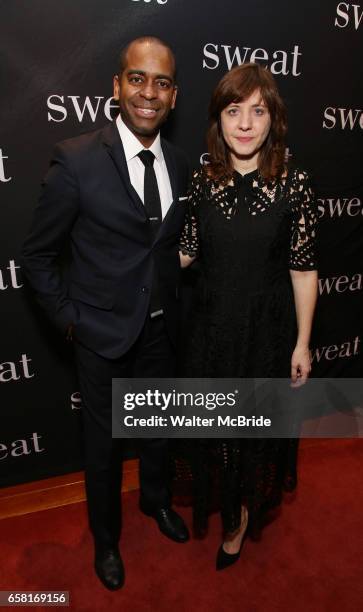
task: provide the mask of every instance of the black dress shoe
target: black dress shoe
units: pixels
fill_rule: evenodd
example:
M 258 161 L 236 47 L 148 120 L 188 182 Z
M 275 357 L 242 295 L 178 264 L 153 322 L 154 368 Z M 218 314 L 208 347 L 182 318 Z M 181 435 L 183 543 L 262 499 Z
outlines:
M 123 563 L 119 552 L 117 548 L 113 548 L 96 552 L 95 561 L 95 571 L 100 580 L 107 589 L 112 590 L 117 590 L 123 586 L 125 578 Z
M 140 510 L 146 515 L 155 519 L 161 532 L 167 537 L 172 540 L 179 543 L 183 543 L 189 540 L 189 532 L 182 518 L 170 507 L 151 509 L 140 501 Z

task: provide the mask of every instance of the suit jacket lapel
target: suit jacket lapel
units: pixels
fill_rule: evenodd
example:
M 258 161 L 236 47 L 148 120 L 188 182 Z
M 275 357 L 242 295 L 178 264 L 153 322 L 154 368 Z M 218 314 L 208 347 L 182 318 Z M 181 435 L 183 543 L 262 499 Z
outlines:
M 103 129 L 102 139 L 107 151 L 116 167 L 123 183 L 133 203 L 138 211 L 146 218 L 146 214 L 144 205 L 130 181 L 128 169 L 123 146 L 115 121 L 114 121 Z
M 171 153 L 167 142 L 163 138 L 161 142 L 164 157 L 167 168 L 170 181 L 173 199 L 173 204 L 177 198 L 178 192 L 178 180 L 177 170 L 174 158 Z
M 161 142 L 164 157 L 170 181 L 173 200 L 164 218 L 159 230 L 158 235 L 162 230 L 164 225 L 167 220 L 171 214 L 178 201 L 178 196 L 179 192 L 178 187 L 178 175 L 177 168 L 174 157 L 171 153 L 170 149 L 167 142 L 163 138 Z
M 143 203 L 130 181 L 129 173 L 122 143 L 115 121 L 103 128 L 102 140 L 112 160 L 129 195 L 131 200 L 135 207 L 142 216 L 147 219 L 145 208 Z M 165 223 L 173 211 L 178 202 L 178 175 L 177 168 L 174 157 L 171 152 L 167 142 L 162 138 L 162 149 L 171 185 L 173 200 L 163 221 L 155 237 L 155 241 L 162 231 Z

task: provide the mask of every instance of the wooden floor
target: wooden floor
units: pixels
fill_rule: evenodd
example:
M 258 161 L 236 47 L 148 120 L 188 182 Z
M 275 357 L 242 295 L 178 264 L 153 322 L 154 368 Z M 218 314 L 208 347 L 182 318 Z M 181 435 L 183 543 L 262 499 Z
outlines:
M 25 514 L 80 502 L 85 500 L 84 472 L 78 472 L 15 486 L 0 489 L 0 519 Z M 138 460 L 134 459 L 123 462 L 123 492 L 134 490 L 139 488 Z M 312 439 L 300 440 L 300 448 L 304 449 L 331 442 L 330 440 Z
M 0 519 L 29 513 L 79 502 L 85 500 L 84 471 L 74 473 L 15 486 L 0 489 Z M 139 489 L 138 464 L 138 460 L 129 460 L 124 463 L 123 470 L 123 483 L 122 492 Z

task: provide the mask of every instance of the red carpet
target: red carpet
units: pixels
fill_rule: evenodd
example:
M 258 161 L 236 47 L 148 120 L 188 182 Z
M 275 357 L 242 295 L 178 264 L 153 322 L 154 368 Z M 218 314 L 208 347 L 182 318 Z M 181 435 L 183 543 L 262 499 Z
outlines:
M 194 540 L 184 545 L 173 544 L 160 535 L 155 524 L 137 511 L 137 493 L 124 495 L 124 529 L 121 549 L 126 568 L 126 583 L 123 589 L 114 593 L 109 592 L 100 585 L 92 570 L 92 542 L 86 526 L 86 511 L 84 503 L 0 521 L 1 560 L 0 590 L 70 590 L 71 609 L 79 611 L 178 612 L 194 610 L 213 612 L 231 611 L 260 612 L 292 611 L 297 612 L 360 612 L 363 608 L 363 444 L 361 440 L 303 441 L 300 456 L 300 481 L 295 499 L 286 501 L 279 516 L 264 529 L 262 540 L 256 543 L 247 540 L 240 561 L 233 567 L 219 574 L 214 571 L 214 557 L 219 544 L 220 528 L 218 514 L 211 517 L 209 537 L 202 541 Z M 181 513 L 190 525 L 190 510 L 182 508 Z

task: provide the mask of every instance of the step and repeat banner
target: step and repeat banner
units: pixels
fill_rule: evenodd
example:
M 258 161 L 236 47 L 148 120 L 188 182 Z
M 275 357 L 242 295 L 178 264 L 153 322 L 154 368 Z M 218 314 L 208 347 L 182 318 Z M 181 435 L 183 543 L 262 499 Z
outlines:
M 0 384 L 1 404 L 0 453 L 0 486 L 15 484 L 82 469 L 80 401 L 70 348 L 45 319 L 24 287 L 19 259 L 22 245 L 55 142 L 98 128 L 114 118 L 117 108 L 112 98 L 112 77 L 117 71 L 120 49 L 133 38 L 143 35 L 153 35 L 163 38 L 176 50 L 179 92 L 177 106 L 166 129 L 166 136 L 186 151 L 195 167 L 204 159 L 207 106 L 212 89 L 223 74 L 237 64 L 252 61 L 267 66 L 276 77 L 290 114 L 286 155 L 311 173 L 317 196 L 319 215 L 319 299 L 312 344 L 314 376 L 353 378 L 362 374 L 363 248 L 363 82 L 361 77 L 363 46 L 363 2 L 265 0 L 50 0 L 14 0 L 0 3 L 0 93 Z

